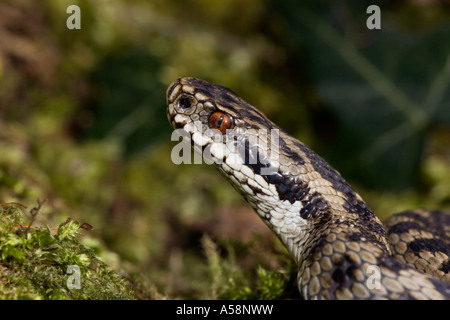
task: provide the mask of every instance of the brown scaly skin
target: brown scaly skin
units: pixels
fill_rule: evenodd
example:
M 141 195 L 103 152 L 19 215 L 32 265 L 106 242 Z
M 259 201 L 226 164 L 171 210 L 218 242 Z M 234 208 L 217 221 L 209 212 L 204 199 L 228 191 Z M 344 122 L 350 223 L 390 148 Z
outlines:
M 392 216 L 385 223 L 388 233 L 388 239 L 394 258 L 401 263 L 409 265 L 416 269 L 431 275 L 444 281 L 450 283 L 450 211 L 429 211 L 417 209 Z
M 253 106 L 245 102 L 229 89 L 194 78 L 180 78 L 170 85 L 167 91 L 167 114 L 169 121 L 174 128 L 183 130 L 189 137 L 194 148 L 210 153 L 216 162 L 216 166 L 244 197 L 268 226 L 282 241 L 299 266 L 298 285 L 301 295 L 306 299 L 450 299 L 450 285 L 398 261 L 397 250 L 406 251 L 412 246 L 402 242 L 406 236 L 390 234 L 389 238 L 397 242 L 393 246 L 396 258 L 392 256 L 386 232 L 382 224 L 363 200 L 341 176 L 335 169 L 308 147 L 278 127 Z M 232 141 L 246 152 L 246 156 L 236 160 L 236 151 L 213 139 L 211 132 L 217 133 L 227 142 Z M 441 266 L 437 260 L 431 263 L 443 273 L 448 273 L 448 254 L 434 246 L 442 259 Z M 269 135 L 262 140 L 253 140 L 261 136 L 260 129 L 266 131 L 276 128 L 277 136 Z M 235 134 L 238 138 L 229 138 L 229 133 Z M 255 163 L 248 159 L 259 159 Z M 264 169 L 271 169 L 270 174 Z

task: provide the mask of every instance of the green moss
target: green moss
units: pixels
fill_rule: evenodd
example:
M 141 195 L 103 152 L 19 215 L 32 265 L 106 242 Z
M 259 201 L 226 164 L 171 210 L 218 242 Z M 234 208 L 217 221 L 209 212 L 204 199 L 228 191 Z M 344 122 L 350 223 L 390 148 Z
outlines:
M 235 258 L 233 250 L 229 247 L 225 256 L 222 258 L 216 245 L 209 237 L 204 236 L 202 240 L 203 245 L 208 262 L 211 285 L 211 296 L 215 298 L 231 300 L 236 300 L 240 299 L 249 300 L 263 300 L 280 299 L 286 297 L 286 288 L 289 288 L 288 284 L 291 265 L 287 264 L 288 271 L 276 270 L 267 270 L 259 265 L 256 272 L 256 278 L 246 274 L 237 264 Z
M 99 258 L 92 249 L 80 243 L 77 238 L 80 228 L 80 223 L 69 219 L 57 228 L 56 232 L 49 227 L 35 227 L 26 225 L 24 215 L 17 205 L 2 206 L 0 218 L 0 277 L 0 298 L 5 299 L 130 299 L 134 298 L 130 285 Z M 73 284 L 79 281 L 79 286 Z
M 224 286 L 219 298 L 223 299 L 240 300 L 238 299 L 249 300 L 268 300 L 281 299 L 285 297 L 289 278 L 286 273 L 278 270 L 267 270 L 260 266 L 257 271 L 257 278 L 255 282 L 248 285 L 238 284 L 231 276 L 228 280 L 228 283 Z

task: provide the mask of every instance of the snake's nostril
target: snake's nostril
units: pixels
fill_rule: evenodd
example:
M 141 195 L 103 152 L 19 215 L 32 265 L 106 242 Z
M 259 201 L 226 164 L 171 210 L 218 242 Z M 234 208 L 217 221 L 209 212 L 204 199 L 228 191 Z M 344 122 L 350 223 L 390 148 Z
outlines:
M 192 105 L 192 99 L 191 99 L 188 97 L 181 97 L 178 102 L 178 106 L 180 110 L 182 110 L 189 109 Z
M 176 99 L 174 103 L 174 107 L 176 112 L 181 113 L 187 115 L 194 113 L 196 109 L 197 101 L 192 95 L 188 94 L 180 94 Z

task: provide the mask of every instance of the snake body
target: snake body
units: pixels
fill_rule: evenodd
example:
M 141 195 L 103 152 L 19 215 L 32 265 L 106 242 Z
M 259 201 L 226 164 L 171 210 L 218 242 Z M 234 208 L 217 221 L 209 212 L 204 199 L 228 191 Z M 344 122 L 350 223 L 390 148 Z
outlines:
M 230 89 L 195 78 L 179 78 L 167 88 L 167 114 L 170 124 L 190 141 L 193 148 L 203 153 L 205 159 L 216 166 L 254 209 L 263 221 L 278 237 L 298 264 L 298 286 L 301 296 L 305 299 L 450 299 L 449 268 L 449 227 L 450 213 L 445 211 L 434 211 L 432 217 L 439 219 L 437 235 L 428 230 L 430 216 L 429 212 L 418 210 L 395 216 L 387 223 L 392 231 L 386 231 L 385 227 L 364 201 L 335 169 L 306 145 L 281 129 L 256 108 L 243 100 Z

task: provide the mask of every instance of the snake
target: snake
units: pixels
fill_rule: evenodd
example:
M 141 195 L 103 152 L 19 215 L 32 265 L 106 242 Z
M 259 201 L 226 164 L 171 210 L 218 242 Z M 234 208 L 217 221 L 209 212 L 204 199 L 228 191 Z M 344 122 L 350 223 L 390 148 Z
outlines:
M 171 125 L 187 146 L 202 156 L 202 162 L 217 168 L 250 205 L 263 221 L 281 241 L 298 266 L 297 283 L 301 298 L 307 300 L 450 300 L 450 211 L 416 209 L 396 214 L 383 223 L 340 173 L 308 146 L 283 130 L 270 120 L 258 109 L 245 101 L 227 87 L 191 77 L 181 77 L 170 84 L 166 92 L 167 109 L 166 114 Z

